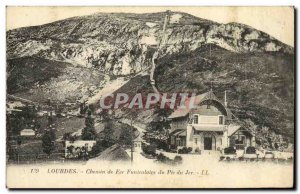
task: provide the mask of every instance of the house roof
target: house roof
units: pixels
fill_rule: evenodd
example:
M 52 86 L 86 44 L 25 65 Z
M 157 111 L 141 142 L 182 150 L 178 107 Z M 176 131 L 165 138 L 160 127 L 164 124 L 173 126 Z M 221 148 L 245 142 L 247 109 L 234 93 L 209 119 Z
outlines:
M 168 118 L 170 119 L 182 117 L 186 116 L 191 110 L 192 109 L 178 109 L 174 111 Z
M 14 111 L 18 112 L 22 112 L 22 110 L 15 108 L 7 108 L 8 113 L 9 112 Z
M 186 130 L 183 130 L 179 132 L 175 135 L 182 136 L 186 136 Z
M 179 130 L 177 131 L 170 135 L 175 136 L 186 136 L 186 130 L 182 129 L 183 130 Z
M 232 115 L 231 111 L 227 108 L 225 106 L 222 101 L 219 100 L 212 91 L 211 91 L 195 96 L 195 101 L 194 99 L 195 105 L 199 105 L 202 102 L 208 100 L 213 100 L 219 103 L 225 108 L 227 115 L 227 117 L 231 117 Z M 192 109 L 186 108 L 179 108 L 173 112 L 168 118 L 171 119 L 183 117 L 187 115 Z M 188 98 L 186 102 L 187 106 L 188 106 L 189 103 L 191 98 Z
M 20 132 L 36 132 L 32 129 L 24 129 Z
M 179 131 L 185 130 L 183 129 L 173 129 L 172 131 L 172 128 L 169 132 L 169 135 L 172 135 Z
M 191 110 L 192 109 L 184 108 L 180 108 L 176 110 L 167 118 L 171 118 L 169 119 L 174 118 L 183 117 L 187 115 Z M 200 103 L 204 98 L 204 97 L 208 95 L 209 92 L 206 92 L 206 93 L 198 95 L 199 96 L 195 96 L 195 103 L 196 105 Z M 186 101 L 186 103 L 189 102 L 190 98 Z
M 231 136 L 242 127 L 238 125 L 234 125 L 230 124 L 228 127 L 228 136 Z
M 246 130 L 241 127 L 240 125 L 230 124 L 228 127 L 228 135 L 229 137 L 235 134 L 238 130 L 242 129 L 244 130 L 240 130 L 242 131 L 249 134 L 249 135 L 253 136 L 252 132 L 248 130 Z
M 193 129 L 197 131 L 224 131 L 225 129 L 225 127 L 223 126 L 193 126 Z

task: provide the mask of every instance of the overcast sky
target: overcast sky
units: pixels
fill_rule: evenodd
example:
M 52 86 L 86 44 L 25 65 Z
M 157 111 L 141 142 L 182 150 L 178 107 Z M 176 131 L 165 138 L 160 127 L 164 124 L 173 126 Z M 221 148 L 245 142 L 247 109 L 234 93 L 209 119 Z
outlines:
M 292 46 L 294 45 L 294 11 L 292 7 L 7 7 L 7 30 L 23 27 L 44 24 L 63 19 L 75 16 L 87 15 L 99 12 L 121 12 L 140 13 L 159 12 L 168 10 L 175 11 L 179 11 L 189 13 L 198 17 L 215 21 L 221 23 L 236 22 L 245 24 L 267 33 L 285 43 Z

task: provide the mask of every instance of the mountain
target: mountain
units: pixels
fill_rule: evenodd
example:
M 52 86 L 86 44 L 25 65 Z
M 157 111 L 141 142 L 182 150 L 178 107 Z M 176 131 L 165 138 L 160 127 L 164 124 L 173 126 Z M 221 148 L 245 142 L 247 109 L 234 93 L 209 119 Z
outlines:
M 240 53 L 232 52 L 217 46 L 207 46 L 199 48 L 192 52 L 181 53 L 167 56 L 161 58 L 155 72 L 158 90 L 169 93 L 177 92 L 193 93 L 200 94 L 208 91 L 212 89 L 219 99 L 224 99 L 224 91 L 227 90 L 227 99 L 229 108 L 233 111 L 236 116 L 241 119 L 251 119 L 256 125 L 268 127 L 277 133 L 283 134 L 286 137 L 292 138 L 294 133 L 294 61 L 294 55 L 276 52 Z M 129 95 L 133 95 L 132 88 L 138 88 L 138 91 L 144 93 L 152 92 L 152 88 L 149 80 L 149 76 L 137 76 L 116 92 L 128 93 L 130 91 Z M 142 122 L 151 116 L 156 114 L 152 111 L 142 111 L 138 112 L 142 115 L 139 121 Z
M 45 103 L 49 98 L 57 102 L 73 102 L 77 100 L 82 100 L 86 99 L 94 93 L 92 92 L 97 92 L 107 80 L 104 74 L 92 68 L 81 67 L 77 67 L 69 63 L 40 58 L 35 56 L 26 56 L 7 60 L 7 90 L 8 94 L 14 94 L 20 97 L 41 103 Z
M 71 63 L 77 65 L 88 67 L 98 67 L 101 71 L 111 73 L 115 75 L 127 75 L 133 72 L 139 72 L 149 66 L 149 58 L 153 52 L 153 46 L 157 45 L 160 40 L 165 13 L 142 14 L 121 13 L 103 14 L 98 14 L 87 16 L 71 18 L 39 26 L 35 26 L 11 30 L 7 32 L 7 55 L 8 59 L 29 56 L 37 56 L 43 58 Z M 254 52 L 277 51 L 288 53 L 292 53 L 293 49 L 277 40 L 265 33 L 254 29 L 245 25 L 234 23 L 223 24 L 201 19 L 185 13 L 177 12 L 172 12 L 170 21 L 166 33 L 168 38 L 167 42 L 168 46 L 165 49 L 165 54 L 170 54 L 179 53 L 185 50 L 194 50 L 206 44 L 210 43 L 235 52 Z
M 233 23 L 222 24 L 200 18 L 181 12 L 171 12 L 170 21 L 166 30 L 167 39 L 162 54 L 158 59 L 158 66 L 155 71 L 155 76 L 159 90 L 170 93 L 183 91 L 201 93 L 213 88 L 214 92 L 222 99 L 224 91 L 228 92 L 229 105 L 235 114 L 242 119 L 249 119 L 260 126 L 267 126 L 274 131 L 289 137 L 293 137 L 294 129 L 294 49 L 265 33 L 243 24 Z M 8 92 L 33 98 L 42 94 L 48 95 L 53 94 L 60 96 L 59 100 L 78 99 L 90 92 L 95 92 L 105 85 L 102 80 L 114 79 L 121 76 L 127 76 L 130 80 L 115 92 L 136 92 L 131 89 L 136 88 L 144 92 L 152 91 L 148 74 L 153 54 L 156 50 L 162 36 L 163 23 L 166 13 L 159 13 L 136 14 L 128 13 L 101 13 L 87 16 L 75 17 L 39 26 L 26 27 L 7 31 L 7 69 L 12 72 L 8 75 Z M 146 123 L 152 121 L 146 119 L 158 113 L 154 111 L 143 111 L 137 119 Z M 36 82 L 43 84 L 43 91 L 36 88 Z M 82 87 L 76 87 L 78 83 L 74 82 L 74 78 L 79 79 Z M 66 89 L 72 85 L 76 88 L 71 92 Z M 144 71 L 147 74 L 137 74 Z M 63 85 L 62 89 L 56 85 Z

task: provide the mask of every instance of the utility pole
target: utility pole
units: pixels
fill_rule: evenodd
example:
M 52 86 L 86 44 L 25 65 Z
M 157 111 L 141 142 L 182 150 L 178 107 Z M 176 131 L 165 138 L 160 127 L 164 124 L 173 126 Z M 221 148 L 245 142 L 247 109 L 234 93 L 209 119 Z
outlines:
M 131 164 L 133 164 L 133 160 L 134 144 L 134 129 L 133 125 L 134 119 L 137 115 L 135 113 L 137 112 L 133 111 L 131 113 L 130 122 L 130 126 L 131 130 L 130 128 L 131 134 L 130 132 L 131 136 Z M 136 88 L 136 93 L 138 93 L 139 89 L 138 85 Z
M 19 150 L 18 148 L 17 155 L 17 164 L 19 164 Z
M 134 115 L 135 117 L 134 113 L 132 113 L 130 119 L 130 128 L 131 134 L 130 132 L 131 136 L 131 164 L 133 164 L 133 160 L 134 144 L 134 136 L 133 123 Z M 136 92 L 137 94 L 139 89 L 137 86 L 136 88 Z
M 134 137 L 133 132 L 133 116 L 131 116 L 130 127 L 131 127 L 130 131 L 131 129 L 131 164 L 133 164 L 133 153 L 134 149 L 133 151 L 134 147 L 133 135 Z

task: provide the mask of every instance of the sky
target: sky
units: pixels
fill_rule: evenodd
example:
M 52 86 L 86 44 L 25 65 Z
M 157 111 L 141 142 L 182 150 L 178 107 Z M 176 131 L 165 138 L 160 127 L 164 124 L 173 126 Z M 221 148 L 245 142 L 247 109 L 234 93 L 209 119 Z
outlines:
M 90 15 L 99 12 L 115 12 L 138 13 L 142 13 L 159 12 L 168 10 L 185 12 L 201 18 L 212 20 L 221 23 L 237 22 L 248 25 L 265 32 L 277 39 L 291 46 L 294 45 L 294 7 L 187 7 L 125 7 L 84 7 L 86 6 L 78 7 L 40 7 L 18 6 L 12 7 L 8 6 L 6 12 L 6 29 L 8 30 L 23 27 L 40 25 L 67 18 L 77 16 Z

